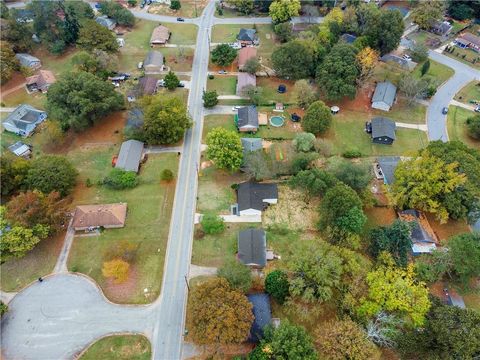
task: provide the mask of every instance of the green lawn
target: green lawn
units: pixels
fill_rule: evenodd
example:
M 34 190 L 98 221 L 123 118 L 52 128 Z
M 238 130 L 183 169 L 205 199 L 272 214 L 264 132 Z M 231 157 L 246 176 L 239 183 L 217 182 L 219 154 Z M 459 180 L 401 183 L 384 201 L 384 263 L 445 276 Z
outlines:
M 2 96 L 2 101 L 5 105 L 5 107 L 15 107 L 21 104 L 28 104 L 36 108 L 43 110 L 45 109 L 46 101 L 46 95 L 39 92 L 30 94 L 29 95 L 23 87 L 11 93 L 6 96 Z
M 426 120 L 426 112 L 427 108 L 423 105 L 416 103 L 409 105 L 407 103 L 404 99 L 398 98 L 397 97 L 397 101 L 389 112 L 378 110 L 371 108 L 372 116 L 382 116 L 387 117 L 398 122 L 418 124 L 425 124 Z
M 97 341 L 91 346 L 88 349 L 79 359 L 83 360 L 147 360 L 151 359 L 151 346 L 149 341 L 144 335 L 113 335 L 101 339 Z
M 212 34 L 211 43 L 226 43 L 235 42 L 238 34 L 241 28 L 253 28 L 253 25 L 249 24 L 243 24 L 245 25 L 237 24 L 223 24 L 219 25 L 215 25 L 212 29 Z
M 261 77 L 257 77 L 257 87 L 261 87 L 261 97 L 260 104 L 273 104 L 277 102 L 280 102 L 286 105 L 294 103 L 295 101 L 293 94 L 294 82 L 286 80 L 281 80 L 277 78 Z M 287 91 L 282 94 L 277 92 L 279 84 L 283 84 L 287 86 Z
M 76 54 L 78 50 L 76 48 L 72 48 L 68 50 L 63 54 L 59 56 L 54 55 L 49 52 L 43 46 L 34 51 L 33 55 L 41 59 L 42 65 L 42 69 L 49 70 L 53 72 L 57 78 L 62 74 L 69 71 L 73 69 L 73 65 L 71 61 L 72 57 Z
M 468 104 L 469 104 L 470 100 L 475 100 L 480 101 L 480 82 L 476 81 L 472 81 L 458 92 L 455 96 L 455 100 Z
M 207 90 L 210 91 L 216 90 L 219 95 L 235 95 L 236 91 L 237 77 L 235 76 L 222 76 L 218 75 L 213 79 L 207 79 Z
M 440 84 L 441 84 L 448 80 L 452 76 L 454 75 L 454 70 L 449 67 L 434 61 L 430 59 L 430 68 L 426 74 L 433 77 L 437 79 Z M 422 63 L 420 63 L 413 72 L 414 75 L 419 78 L 421 77 L 421 71 Z
M 32 145 L 34 155 L 38 155 L 42 154 L 41 148 L 38 140 L 38 136 L 32 136 L 25 138 L 10 132 L 3 131 L 0 136 L 1 151 L 8 151 L 7 148 L 11 145 L 18 141 L 21 141 L 27 144 Z
M 443 54 L 447 56 L 451 57 L 457 60 L 477 69 L 480 69 L 480 58 L 479 54 L 472 50 L 468 49 L 462 49 L 458 47 L 454 47 L 454 49 L 453 53 L 445 52 L 444 50 Z M 473 62 L 476 58 L 476 62 L 474 64 Z
M 168 238 L 171 210 L 173 202 L 175 187 L 173 182 L 167 185 L 160 182 L 160 174 L 163 169 L 170 169 L 176 174 L 178 163 L 177 154 L 164 154 L 154 155 L 150 154 L 147 162 L 143 165 L 139 178 L 140 184 L 134 189 L 118 191 L 110 190 L 98 185 L 88 188 L 82 186 L 75 194 L 76 204 L 127 202 L 128 206 L 128 214 L 125 228 L 119 229 L 108 229 L 99 236 L 83 237 L 76 237 L 73 244 L 69 259 L 68 266 L 71 271 L 77 271 L 91 276 L 103 289 L 107 297 L 113 301 L 123 303 L 145 303 L 150 302 L 159 295 L 166 247 Z M 125 241 L 138 246 L 136 258 L 131 268 L 129 281 L 133 284 L 129 289 L 123 292 L 111 287 L 101 273 L 102 265 L 105 260 L 110 260 L 109 256 L 120 241 Z M 117 154 L 114 148 L 72 153 L 68 156 L 76 166 L 80 173 L 79 180 L 83 184 L 88 177 L 96 184 L 111 168 L 110 162 L 113 154 Z M 144 294 L 144 287 L 149 289 L 148 298 Z
M 448 135 L 450 140 L 458 140 L 463 142 L 468 146 L 480 149 L 480 141 L 473 139 L 467 134 L 466 125 L 466 119 L 474 115 L 475 113 L 466 109 L 460 107 L 454 106 L 450 106 L 447 119 L 447 125 Z
M 169 41 L 170 44 L 185 45 L 193 45 L 196 43 L 197 31 L 197 26 L 192 24 L 178 23 L 170 23 L 166 25 L 171 32 L 171 37 Z
M 237 131 L 234 122 L 234 115 L 209 115 L 204 117 L 204 123 L 202 137 L 202 142 L 205 142 L 206 136 L 210 130 L 216 127 L 222 127 L 232 131 Z

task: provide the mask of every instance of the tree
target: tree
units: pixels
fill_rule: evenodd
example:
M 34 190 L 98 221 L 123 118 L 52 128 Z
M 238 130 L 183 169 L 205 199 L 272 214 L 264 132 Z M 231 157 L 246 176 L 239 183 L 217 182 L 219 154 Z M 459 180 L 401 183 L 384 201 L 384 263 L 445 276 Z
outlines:
M 65 136 L 58 121 L 50 120 L 44 124 L 41 132 L 37 135 L 37 139 L 42 148 L 48 150 L 52 150 L 65 142 Z
M 66 44 L 75 44 L 78 39 L 79 35 L 79 29 L 80 27 L 74 6 L 67 5 L 67 6 L 64 12 L 65 14 L 65 18 L 63 26 L 63 33 L 64 31 L 63 39 Z
M 245 293 L 249 291 L 252 286 L 252 280 L 251 271 L 249 267 L 241 263 L 235 259 L 226 261 L 223 266 L 218 269 L 217 274 L 218 276 L 226 279 L 231 287 Z
M 374 270 L 368 273 L 367 277 L 368 291 L 368 296 L 361 301 L 361 305 L 358 309 L 358 315 L 369 317 L 379 313 L 380 311 L 397 312 L 401 315 L 407 315 L 414 327 L 418 327 L 423 325 L 425 321 L 425 317 L 430 307 L 430 301 L 428 297 L 429 292 L 424 282 L 418 282 L 415 277 L 413 264 L 410 264 L 404 269 L 396 267 L 393 260 L 389 254 L 383 254 L 380 265 Z
M 274 31 L 276 35 L 276 39 L 280 41 L 281 43 L 285 43 L 291 40 L 292 40 L 293 36 L 292 25 L 288 22 L 285 22 L 274 25 Z
M 325 194 L 327 190 L 336 185 L 338 181 L 333 175 L 328 172 L 317 168 L 314 168 L 310 170 L 305 170 L 298 172 L 295 176 L 290 179 L 290 185 L 297 188 L 301 188 L 307 192 L 311 196 L 321 196 Z
M 119 3 L 106 1 L 104 2 L 100 2 L 100 7 L 99 11 L 103 14 L 115 20 L 119 25 L 131 27 L 135 24 L 135 18 L 133 14 Z
M 183 101 L 179 97 L 167 98 L 157 95 L 146 100 L 144 107 L 144 123 L 143 128 L 147 144 L 170 144 L 175 143 L 182 138 L 187 128 L 191 126 L 190 118 L 189 118 L 186 107 Z
M 330 109 L 321 101 L 319 100 L 312 103 L 308 108 L 303 119 L 302 124 L 302 129 L 306 132 L 312 133 L 316 135 L 320 135 L 325 133 L 331 125 L 332 119 L 332 115 Z
M 415 43 L 413 46 L 411 54 L 412 56 L 413 61 L 417 62 L 417 63 L 426 61 L 428 58 L 428 49 L 424 44 L 420 43 Z
M 356 82 L 360 74 L 359 67 L 357 63 L 357 49 L 351 45 L 340 43 L 335 45 L 317 69 L 317 81 L 319 85 L 323 90 L 329 100 L 338 100 L 346 96 L 353 98 L 356 93 Z
M 400 11 L 388 9 L 374 10 L 367 6 L 367 12 L 365 27 L 363 35 L 367 36 L 370 47 L 380 51 L 381 56 L 397 48 L 404 31 L 404 26 L 403 17 Z
M 329 165 L 329 169 L 336 178 L 358 192 L 363 191 L 368 185 L 372 179 L 371 169 L 365 164 L 356 164 L 346 160 L 341 159 Z
M 215 89 L 211 91 L 204 91 L 203 94 L 202 98 L 204 103 L 204 106 L 207 108 L 211 108 L 217 105 L 218 103 L 218 95 Z
M 174 10 L 179 10 L 181 7 L 181 2 L 178 0 L 172 0 L 170 6 L 171 9 Z
M 317 96 L 315 91 L 308 81 L 304 79 L 298 80 L 295 82 L 293 93 L 294 91 L 294 97 L 297 104 L 299 106 L 302 108 L 307 108 L 316 100 Z
M 205 233 L 206 234 L 217 234 L 222 233 L 225 229 L 225 225 L 224 221 L 220 216 L 213 214 L 204 214 L 201 219 L 201 223 L 202 229 Z
M 415 261 L 415 270 L 418 279 L 425 282 L 430 284 L 441 280 L 447 273 L 451 279 L 453 275 L 451 275 L 453 267 L 452 259 L 449 253 L 441 249 L 435 249 L 429 254 L 422 256 Z
M 275 48 L 271 57 L 273 67 L 277 75 L 282 78 L 287 78 L 295 80 L 308 77 L 314 73 L 314 69 L 315 61 L 312 49 L 308 48 L 304 42 L 299 40 L 293 40 Z
M 0 301 L 0 316 L 2 316 L 6 313 L 8 312 L 8 306 L 2 301 Z M 3 1 L 2 4 L 3 5 L 4 5 Z
M 171 71 L 169 71 L 169 73 L 164 77 L 165 87 L 169 90 L 174 90 L 179 86 L 180 82 L 180 81 L 176 75 L 176 74 Z
M 477 115 L 467 118 L 466 123 L 468 135 L 473 138 L 477 140 L 480 140 L 480 115 Z
M 10 17 L 9 10 L 4 1 L 3 0 L 0 4 L 0 18 L 3 19 L 8 19 Z M 3 313 L 2 314 L 3 316 Z
M 77 42 L 77 46 L 87 51 L 92 52 L 95 48 L 110 53 L 118 52 L 119 46 L 114 35 L 110 30 L 103 26 L 97 23 L 93 20 L 85 20 L 82 25 L 79 32 L 79 37 Z
M 260 62 L 259 62 L 258 58 L 254 57 L 252 57 L 247 60 L 242 70 L 250 74 L 254 75 L 260 70 L 261 66 Z
M 288 21 L 293 17 L 298 16 L 301 8 L 301 4 L 299 0 L 274 0 L 271 4 L 269 8 L 269 14 L 272 19 L 273 23 L 277 24 Z
M 7 154 L 3 154 L 0 158 L 0 173 L 1 195 L 8 195 L 13 193 L 19 190 L 24 184 L 25 178 L 32 163 L 23 158 L 17 157 L 13 155 Z
M 474 12 L 472 8 L 471 7 L 464 3 L 460 3 L 456 1 L 450 1 L 449 4 L 448 8 L 448 12 L 450 16 L 457 20 L 463 21 L 464 20 L 472 19 L 474 16 Z
M 118 168 L 113 168 L 110 172 L 103 180 L 103 185 L 104 185 L 112 189 L 119 190 L 135 188 L 138 184 L 137 174 L 133 171 L 126 171 L 122 169 Z
M 374 70 L 378 64 L 379 52 L 367 46 L 361 50 L 359 52 L 356 56 L 356 59 L 359 65 L 360 70 L 360 74 L 358 80 L 360 84 L 364 84 L 373 74 Z
M 262 94 L 263 90 L 261 87 L 257 87 L 252 85 L 248 85 L 243 87 L 242 91 L 242 95 L 249 98 L 250 101 L 255 105 L 259 105 L 262 98 Z
M 254 318 L 252 311 L 252 306 L 244 294 L 238 291 L 232 289 L 226 280 L 222 278 L 213 278 L 205 281 L 193 288 L 190 294 L 189 303 L 189 307 L 191 318 L 189 329 L 192 337 L 196 344 L 202 345 L 207 344 L 231 344 L 240 343 L 246 340 L 249 334 L 250 328 Z
M 371 230 L 369 235 L 370 239 L 369 252 L 376 258 L 383 252 L 389 252 L 397 265 L 404 267 L 408 264 L 408 255 L 412 245 L 411 236 L 412 227 L 411 227 L 410 223 L 396 219 L 391 226 L 385 227 L 379 227 Z
M 228 66 L 229 65 L 233 62 L 237 55 L 237 51 L 228 44 L 224 43 L 225 44 L 220 44 L 218 45 L 212 50 L 211 55 L 211 61 L 216 64 L 222 67 Z
M 253 11 L 254 7 L 254 1 L 252 0 L 227 0 L 226 2 L 231 5 L 235 7 L 238 11 L 246 15 L 250 14 Z
M 423 76 L 429 71 L 430 67 L 430 61 L 428 60 L 424 62 L 421 68 L 421 76 Z
M 27 52 L 32 49 L 33 43 L 32 37 L 33 33 L 31 28 L 32 27 L 25 23 L 21 23 L 17 22 L 15 18 L 9 18 L 5 23 L 5 25 L 2 25 L 2 31 L 0 35 L 1 40 L 6 41 L 11 44 L 12 48 L 14 52 Z M 7 44 L 2 44 L 2 50 L 5 45 Z
M 415 104 L 415 99 L 417 98 L 425 92 L 427 87 L 427 83 L 420 79 L 415 78 L 412 74 L 402 74 L 399 81 L 399 90 L 407 97 L 407 101 L 409 105 Z
M 37 223 L 48 227 L 50 232 L 60 227 L 66 220 L 66 205 L 65 201 L 60 199 L 60 195 L 57 191 L 46 195 L 36 190 L 32 191 L 29 190 L 21 193 L 11 199 L 6 205 L 6 211 L 5 218 L 12 224 L 18 225 L 27 228 L 34 228 Z
M 478 233 L 467 233 L 455 236 L 449 239 L 448 244 L 449 254 L 451 258 L 453 271 L 465 285 L 470 279 L 480 275 L 480 234 Z
M 137 0 L 127 0 L 128 5 L 132 7 L 135 7 L 137 4 Z M 174 0 L 177 1 L 179 0 Z
M 103 263 L 102 272 L 103 276 L 107 278 L 113 278 L 116 284 L 120 284 L 124 282 L 128 279 L 130 264 L 124 260 L 120 259 L 114 259 Z
M 10 43 L 4 41 L 0 41 L 0 84 L 5 84 L 11 77 L 14 71 L 19 69 L 19 64 L 12 47 Z
M 425 1 L 418 2 L 412 11 L 412 18 L 415 23 L 418 24 L 421 29 L 427 30 L 431 29 L 435 22 L 443 18 L 445 10 L 445 3 L 440 1 L 425 0 Z
M 211 130 L 207 135 L 206 141 L 207 147 L 207 157 L 212 160 L 217 168 L 231 170 L 229 171 L 234 171 L 238 169 L 242 163 L 243 157 L 243 150 L 240 138 L 236 132 L 227 130 L 220 127 L 218 127 Z
M 457 190 L 465 184 L 466 180 L 465 174 L 460 174 L 457 169 L 459 164 L 455 163 L 447 164 L 438 158 L 425 153 L 421 156 L 400 163 L 395 170 L 395 182 L 392 184 L 390 194 L 393 203 L 400 208 L 412 208 L 417 209 L 435 214 L 442 223 L 447 221 L 449 217 L 449 211 L 445 204 L 446 195 Z
M 275 270 L 267 274 L 265 281 L 265 291 L 273 297 L 279 304 L 283 304 L 285 300 L 289 295 L 289 283 L 286 271 L 280 270 Z
M 297 133 L 293 141 L 293 146 L 297 149 L 295 150 L 303 152 L 307 152 L 311 151 L 314 146 L 315 137 L 316 136 L 311 133 Z
M 336 320 L 330 321 L 316 329 L 315 336 L 315 342 L 321 356 L 321 358 L 336 360 L 350 359 L 363 360 L 368 360 L 378 358 L 378 351 L 376 347 L 368 338 L 366 332 L 357 324 L 348 318 L 344 320 Z
M 121 109 L 124 104 L 123 96 L 116 92 L 113 85 L 98 78 L 91 73 L 83 72 L 69 72 L 65 74 L 54 84 L 49 89 L 47 96 L 47 110 L 50 116 L 60 122 L 63 130 L 71 128 L 77 131 L 81 131 L 94 124 L 112 112 Z
M 404 323 L 403 320 L 392 314 L 388 314 L 384 312 L 380 312 L 371 320 L 367 323 L 366 330 L 368 338 L 375 344 L 381 347 L 388 348 L 393 348 L 396 344 L 396 340 L 401 332 L 401 328 Z
M 56 191 L 63 197 L 69 194 L 75 185 L 76 183 L 77 172 L 73 165 L 63 156 L 51 155 L 45 155 L 31 160 L 31 166 L 25 178 L 25 184 L 28 189 L 32 190 L 36 189 L 46 194 Z

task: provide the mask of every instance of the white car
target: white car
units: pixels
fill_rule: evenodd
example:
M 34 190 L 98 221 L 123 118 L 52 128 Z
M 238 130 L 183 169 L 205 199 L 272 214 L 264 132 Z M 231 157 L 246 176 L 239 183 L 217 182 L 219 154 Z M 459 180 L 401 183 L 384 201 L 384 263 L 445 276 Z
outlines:
M 139 69 L 142 69 L 143 67 L 143 62 L 139 62 L 137 65 L 138 70 Z
M 403 60 L 404 59 L 408 61 L 411 61 L 412 60 L 411 56 L 410 56 L 406 54 L 404 54 L 403 56 Z
M 231 43 L 228 45 L 234 49 L 241 49 L 241 44 L 237 43 Z
M 240 106 L 233 106 L 232 111 L 236 111 L 242 107 Z

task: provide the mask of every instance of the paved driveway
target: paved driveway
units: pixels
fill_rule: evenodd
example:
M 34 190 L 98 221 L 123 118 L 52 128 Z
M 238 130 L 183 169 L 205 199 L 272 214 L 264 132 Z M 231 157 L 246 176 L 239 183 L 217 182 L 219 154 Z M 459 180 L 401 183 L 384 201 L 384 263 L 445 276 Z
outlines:
M 119 306 L 106 302 L 103 296 L 92 282 L 83 276 L 68 274 L 60 274 L 46 278 L 42 283 L 35 283 L 15 296 L 9 304 L 9 312 L 2 317 L 2 351 L 6 359 L 21 359 L 44 360 L 70 359 L 99 337 L 112 333 L 125 332 L 150 334 L 153 325 L 152 306 Z

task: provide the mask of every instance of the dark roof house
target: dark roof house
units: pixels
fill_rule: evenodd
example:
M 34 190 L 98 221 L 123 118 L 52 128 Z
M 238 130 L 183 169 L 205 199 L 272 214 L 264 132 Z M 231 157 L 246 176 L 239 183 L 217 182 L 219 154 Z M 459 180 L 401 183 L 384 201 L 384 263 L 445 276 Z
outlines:
M 244 44 L 254 44 L 258 43 L 258 37 L 255 29 L 251 29 L 241 28 L 237 37 L 238 41 Z
M 108 228 L 119 228 L 124 227 L 127 213 L 127 203 L 117 203 L 115 204 L 85 205 L 77 206 L 72 221 L 72 226 L 76 231 L 99 227 Z
M 372 142 L 376 143 L 381 144 L 391 145 L 396 138 L 395 132 L 396 126 L 395 122 L 387 118 L 381 117 L 377 117 L 372 119 L 371 124 L 372 131 L 371 135 L 372 139 Z
M 444 36 L 449 34 L 453 27 L 448 21 L 438 21 L 432 26 L 431 31 L 432 32 L 436 34 Z
M 378 109 L 380 110 L 389 111 L 393 105 L 395 101 L 396 93 L 397 89 L 395 85 L 388 81 L 386 81 L 377 84 L 375 91 L 372 98 L 372 108 Z
M 418 255 L 424 253 L 429 253 L 436 248 L 436 244 L 438 243 L 437 237 L 430 226 L 428 221 L 424 214 L 417 210 L 414 209 L 402 210 L 398 215 L 401 220 L 409 222 L 413 224 L 411 234 L 412 245 L 412 249 L 413 255 Z
M 236 125 L 239 131 L 244 132 L 256 132 L 259 126 L 258 119 L 258 115 L 257 108 L 252 105 L 240 108 L 235 116 Z
M 458 294 L 455 290 L 451 289 L 450 290 L 446 289 L 444 290 L 446 299 L 447 305 L 459 307 L 459 308 L 464 309 L 466 308 L 463 297 Z
M 394 174 L 396 168 L 401 159 L 399 156 L 386 156 L 384 157 L 379 157 L 378 160 L 378 164 L 382 173 L 384 182 L 387 185 L 391 185 L 395 181 Z
M 278 189 L 276 184 L 267 183 L 246 182 L 238 184 L 237 195 L 237 210 L 238 215 L 256 215 L 261 214 L 262 211 L 267 208 L 269 204 L 276 204 L 278 200 Z
M 122 143 L 118 157 L 117 162 L 116 160 L 115 168 L 119 168 L 127 171 L 131 171 L 138 172 L 141 160 L 142 160 L 144 149 L 144 143 L 137 140 L 129 140 Z
M 263 331 L 265 327 L 271 323 L 272 319 L 270 301 L 268 294 L 264 293 L 258 293 L 256 294 L 252 294 L 246 295 L 249 301 L 253 306 L 252 310 L 254 315 L 254 321 L 251 328 L 249 337 L 248 341 L 256 343 L 262 339 L 264 335 Z
M 162 53 L 158 51 L 149 51 L 144 61 L 143 68 L 144 66 L 145 72 L 146 73 L 159 73 L 164 70 L 164 57 Z
M 237 242 L 238 247 L 238 251 L 237 256 L 239 261 L 244 264 L 256 268 L 262 268 L 266 265 L 267 261 L 266 252 L 266 232 L 262 229 L 248 229 L 239 232 Z
M 43 111 L 35 109 L 31 106 L 26 104 L 22 104 L 17 107 L 2 123 L 5 129 L 18 135 L 26 137 L 30 135 L 40 123 L 44 121 L 47 117 L 47 113 Z

